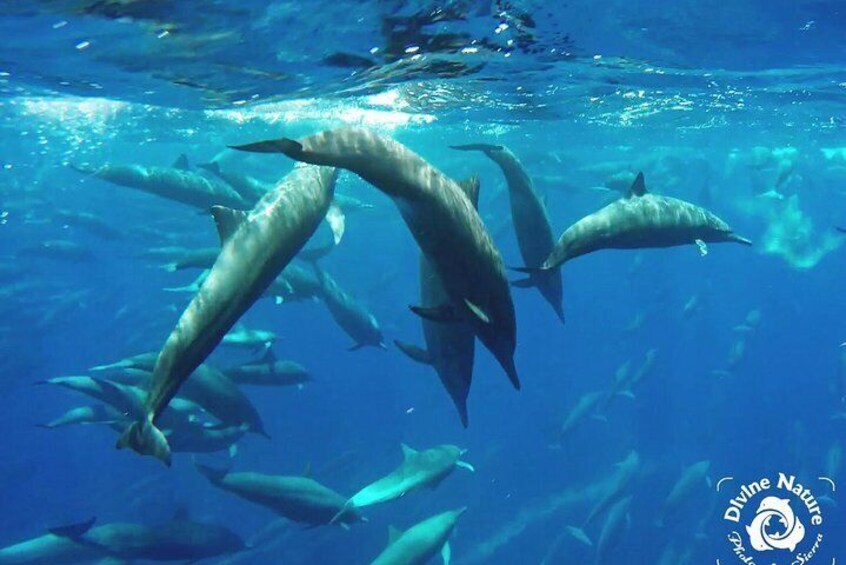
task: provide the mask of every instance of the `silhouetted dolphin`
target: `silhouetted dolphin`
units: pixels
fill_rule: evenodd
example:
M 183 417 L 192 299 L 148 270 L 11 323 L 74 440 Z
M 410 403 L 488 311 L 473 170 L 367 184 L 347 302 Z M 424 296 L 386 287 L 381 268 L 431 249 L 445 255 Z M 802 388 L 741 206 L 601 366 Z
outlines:
M 208 277 L 181 317 L 158 357 L 146 401 L 144 419 L 131 425 L 118 442 L 118 448 L 129 447 L 142 454 L 153 455 L 169 465 L 170 453 L 165 436 L 155 427 L 156 419 L 185 380 L 208 356 L 242 315 L 266 289 L 310 238 L 327 212 L 331 202 L 337 171 L 331 168 L 319 167 L 297 167 L 257 204 L 251 212 L 246 213 L 222 207 L 213 207 L 213 212 L 223 244 L 220 254 Z
M 392 198 L 416 241 L 443 283 L 451 302 L 433 309 L 413 308 L 419 315 L 442 321 L 469 320 L 476 334 L 501 365 L 515 388 L 521 386 L 513 359 L 516 342 L 516 324 L 513 304 L 501 257 L 474 206 L 455 182 L 415 153 L 395 140 L 366 129 L 346 127 L 313 135 L 297 141 L 285 138 L 260 142 L 234 147 L 239 150 L 268 153 L 283 153 L 294 159 L 308 163 L 335 166 L 350 170 Z
M 328 524 L 334 520 L 343 525 L 360 521 L 361 517 L 354 508 L 344 508 L 345 500 L 341 495 L 308 477 L 271 475 L 249 472 L 232 473 L 197 464 L 197 468 L 214 486 L 234 494 L 239 497 L 267 508 L 293 521 L 316 525 Z
M 512 220 L 521 254 L 524 264 L 528 266 L 540 266 L 549 255 L 556 243 L 544 203 L 535 191 L 532 179 L 516 156 L 506 146 L 485 144 L 452 145 L 452 149 L 481 151 L 500 167 L 506 179 L 510 200 Z M 562 305 L 562 284 L 560 271 L 534 272 L 526 279 L 511 284 L 520 287 L 536 286 L 543 296 L 563 322 L 564 316 Z
M 332 318 L 343 331 L 354 340 L 354 344 L 348 350 L 354 351 L 366 346 L 371 346 L 385 349 L 384 338 L 379 324 L 374 315 L 352 296 L 341 288 L 332 277 L 315 263 L 312 263 L 320 285 L 320 296 L 329 311 Z

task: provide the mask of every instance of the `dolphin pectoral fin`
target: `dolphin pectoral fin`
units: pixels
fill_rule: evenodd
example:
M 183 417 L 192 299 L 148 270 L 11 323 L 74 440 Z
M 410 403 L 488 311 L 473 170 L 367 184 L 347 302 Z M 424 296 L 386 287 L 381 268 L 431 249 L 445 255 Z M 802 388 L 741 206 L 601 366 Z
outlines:
M 347 351 L 353 352 L 361 349 L 366 346 L 364 344 L 358 343 L 348 348 Z
M 730 241 L 739 243 L 748 246 L 752 246 L 752 241 L 748 239 L 738 235 L 732 233 L 729 237 Z M 843 229 L 839 231 L 843 231 L 846 233 Z
M 406 444 L 402 442 L 401 446 L 404 458 L 406 460 L 418 454 L 418 451 L 410 447 Z
M 410 310 L 422 318 L 428 320 L 437 322 L 450 323 L 459 321 L 454 308 L 451 304 L 444 304 L 444 305 L 433 307 L 413 306 L 409 306 Z
M 388 525 L 388 545 L 392 545 L 394 543 L 402 536 L 403 532 L 397 528 L 392 525 Z
M 129 426 L 118 440 L 116 444 L 117 449 L 122 449 L 128 447 L 140 454 L 152 456 L 162 461 L 166 466 L 170 467 L 172 462 L 171 451 L 168 443 L 165 434 L 152 423 L 151 419 L 148 418 L 141 421 L 134 422 Z
M 632 400 L 636 400 L 636 395 L 630 390 L 623 390 L 618 393 L 619 396 L 628 398 Z
M 451 149 L 463 151 L 481 151 L 487 153 L 493 151 L 503 151 L 503 145 L 488 144 L 482 143 L 476 143 L 472 144 L 453 145 L 449 146 Z
M 332 231 L 335 245 L 339 244 L 345 232 L 345 216 L 343 210 L 338 205 L 333 202 L 329 207 L 325 215 L 325 219 L 327 223 Z
M 475 469 L 473 465 L 464 461 L 460 460 L 456 462 L 456 466 L 459 467 L 463 468 L 471 472 L 475 472 Z
M 486 324 L 490 324 L 490 318 L 484 310 L 479 307 L 469 300 L 465 298 L 464 301 L 465 304 L 468 308 L 474 315 L 474 316 Z
M 262 153 L 282 153 L 291 157 L 302 154 L 304 151 L 302 144 L 294 140 L 287 138 L 281 138 L 277 139 L 269 140 L 240 145 L 230 145 L 229 148 L 240 151 Z
M 84 522 L 56 527 L 48 528 L 48 532 L 56 536 L 72 539 L 78 539 L 87 533 L 98 519 L 93 517 Z
M 394 343 L 399 350 L 403 352 L 406 356 L 415 361 L 422 364 L 431 365 L 433 361 L 432 356 L 429 352 L 417 346 L 399 341 L 394 339 Z
M 532 276 L 510 281 L 511 286 L 517 288 L 532 288 L 538 285 L 536 281 Z
M 579 541 L 592 548 L 593 543 L 583 529 L 578 527 L 572 526 L 567 526 L 566 529 L 570 534 L 572 536 Z
M 221 244 L 225 244 L 232 235 L 236 232 L 238 228 L 247 218 L 247 213 L 242 211 L 229 208 L 222 206 L 213 206 L 210 210 L 216 224 Z
M 450 541 L 446 541 L 442 547 L 440 553 L 443 560 L 444 565 L 450 565 L 451 555 L 451 548 L 449 542 Z
M 510 270 L 518 272 L 525 273 L 531 275 L 536 275 L 552 269 L 545 268 L 542 266 L 539 267 L 508 267 Z

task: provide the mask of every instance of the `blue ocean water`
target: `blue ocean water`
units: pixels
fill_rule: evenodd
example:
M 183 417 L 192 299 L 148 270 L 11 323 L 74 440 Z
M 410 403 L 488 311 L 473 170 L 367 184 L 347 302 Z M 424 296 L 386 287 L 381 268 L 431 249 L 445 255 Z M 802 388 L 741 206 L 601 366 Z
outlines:
M 440 2 L 119 2 L 47 0 L 0 6 L 0 133 L 4 150 L 0 160 L 0 367 L 1 375 L 0 547 L 35 538 L 52 528 L 91 519 L 164 527 L 175 515 L 227 527 L 251 545 L 251 550 L 213 562 L 274 563 L 369 563 L 386 547 L 389 524 L 404 530 L 439 512 L 468 506 L 450 540 L 455 563 L 735 563 L 726 534 L 752 524 L 759 498 L 735 527 L 722 516 L 741 484 L 792 474 L 821 500 L 822 524 L 813 526 L 799 496 L 781 492 L 807 530 L 801 549 L 819 532 L 824 535 L 811 564 L 846 559 L 841 493 L 846 391 L 842 238 L 835 226 L 846 227 L 846 5 L 837 0 L 600 2 L 468 1 Z M 642 170 L 649 191 L 705 206 L 754 243 L 748 247 L 725 242 L 658 249 L 600 250 L 563 265 L 565 325 L 534 289 L 512 288 L 518 341 L 515 357 L 523 388 L 516 392 L 493 357 L 479 344 L 468 403 L 470 424 L 465 430 L 434 371 L 401 355 L 392 341 L 423 343 L 420 319 L 408 310 L 418 299 L 418 248 L 391 199 L 350 172 L 341 173 L 336 190 L 371 206 L 347 212 L 343 242 L 319 263 L 379 321 L 388 347 L 347 351 L 352 343 L 318 299 L 293 302 L 261 299 L 241 319 L 245 327 L 276 332 L 275 356 L 305 365 L 313 379 L 301 387 L 242 388 L 261 415 L 270 439 L 247 433 L 234 450 L 210 454 L 175 453 L 173 467 L 114 446 L 117 436 L 107 424 L 38 427 L 92 400 L 61 387 L 35 383 L 60 376 L 92 374 L 89 367 L 160 349 L 194 294 L 164 290 L 192 283 L 201 270 L 166 271 L 150 249 L 173 246 L 195 249 L 219 245 L 214 223 L 205 211 L 80 173 L 73 167 L 115 164 L 169 167 L 184 153 L 192 167 L 214 160 L 272 184 L 295 166 L 286 156 L 238 153 L 226 147 L 280 136 L 296 138 L 347 125 L 369 127 L 410 147 L 452 179 L 481 176 L 479 212 L 507 267 L 522 267 L 502 172 L 482 154 L 454 151 L 449 145 L 481 142 L 505 145 L 520 159 L 544 203 L 556 237 L 576 221 L 622 196 L 617 185 Z M 211 486 L 195 469 L 195 461 L 232 471 L 309 476 L 347 497 L 402 463 L 401 443 L 420 450 L 443 444 L 459 445 L 476 472 L 457 469 L 439 485 L 363 511 L 367 523 L 306 527 Z M 608 505 L 631 498 L 617 536 L 600 541 L 613 512 L 606 508 L 585 528 L 593 548 L 571 535 L 608 491 Z M 665 502 L 685 469 L 707 460 L 709 470 L 687 487 L 672 515 L 664 516 Z M 249 349 L 219 347 L 208 360 L 222 369 L 261 357 L 260 345 Z M 586 394 L 611 390 L 611 394 L 562 437 L 559 428 Z M 793 563 L 797 548 L 756 552 L 745 544 L 758 563 Z M 651 354 L 655 361 L 634 389 L 614 395 L 614 379 L 637 374 Z M 638 461 L 628 482 L 620 482 L 621 465 L 634 452 Z M 0 549 L 0 563 L 98 562 L 6 560 Z M 771 522 L 771 541 L 790 524 Z M 322 226 L 311 244 L 330 238 Z

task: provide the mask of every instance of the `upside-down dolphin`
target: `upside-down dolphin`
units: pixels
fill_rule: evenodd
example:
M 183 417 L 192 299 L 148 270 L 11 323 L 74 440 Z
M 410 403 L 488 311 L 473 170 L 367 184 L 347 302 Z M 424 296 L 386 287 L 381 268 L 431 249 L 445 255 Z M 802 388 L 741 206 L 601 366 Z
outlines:
M 226 369 L 222 372 L 235 383 L 239 385 L 270 386 L 299 386 L 311 380 L 311 375 L 303 366 L 293 361 L 276 359 L 272 349 L 268 349 L 260 360 L 246 363 Z
M 510 149 L 502 145 L 480 144 L 451 146 L 455 150 L 477 150 L 482 152 L 499 166 L 506 179 L 510 201 L 512 219 L 521 255 L 526 266 L 540 266 L 549 255 L 556 243 L 544 202 L 535 191 L 533 182 L 522 164 Z M 562 305 L 562 283 L 560 271 L 535 272 L 526 279 L 512 283 L 519 287 L 535 286 L 563 323 L 564 317 Z
M 222 207 L 214 207 L 213 212 L 223 244 L 220 254 L 208 277 L 181 317 L 162 349 L 155 366 L 146 402 L 144 419 L 132 424 L 118 442 L 118 448 L 129 447 L 142 454 L 153 455 L 169 465 L 170 454 L 166 438 L 156 426 L 156 419 L 185 380 L 208 356 L 242 315 L 266 289 L 314 233 L 330 205 L 337 173 L 335 169 L 323 167 L 297 167 L 257 204 L 251 212 L 246 213 Z
M 402 448 L 404 459 L 401 465 L 389 474 L 363 488 L 347 501 L 345 508 L 361 508 L 393 500 L 403 496 L 410 492 L 426 488 L 435 488 L 459 466 L 474 471 L 470 464 L 459 459 L 465 451 L 453 445 L 443 445 L 417 452 L 403 443 Z
M 513 357 L 516 346 L 516 324 L 513 304 L 501 257 L 475 208 L 458 184 L 399 142 L 366 129 L 346 127 L 315 134 L 297 141 L 285 138 L 242 145 L 233 148 L 246 151 L 283 154 L 300 161 L 339 167 L 350 170 L 392 198 L 417 243 L 442 281 L 451 301 L 439 307 L 427 309 L 414 308 L 418 314 L 437 320 L 468 320 L 480 340 L 491 352 L 505 371 L 514 387 L 519 388 L 520 384 Z
M 265 507 L 293 521 L 316 525 L 328 524 L 336 522 L 344 526 L 362 520 L 355 508 L 345 508 L 345 500 L 343 496 L 310 478 L 301 476 L 281 476 L 247 472 L 232 473 L 197 464 L 198 471 L 210 481 L 212 485 L 246 500 Z
M 626 196 L 579 220 L 564 231 L 550 254 L 539 268 L 524 268 L 519 270 L 530 273 L 554 269 L 574 258 L 602 249 L 661 248 L 697 243 L 732 242 L 751 245 L 750 241 L 734 233 L 728 224 L 707 210 L 679 199 L 654 195 L 647 192 L 643 175 L 639 173 Z
M 432 366 L 457 409 L 462 425 L 466 428 L 469 423 L 467 400 L 471 386 L 475 354 L 475 334 L 471 325 L 464 321 L 456 321 L 452 323 L 443 323 L 421 318 L 422 327 L 426 346 L 425 350 L 417 346 L 396 340 L 395 345 L 411 359 Z M 439 277 L 422 252 L 419 259 L 419 273 L 420 303 L 423 308 L 433 308 L 449 303 L 450 299 Z M 479 187 L 478 177 L 471 181 L 459 184 L 474 206 L 478 207 Z
M 451 558 L 451 549 L 449 543 L 449 538 L 462 514 L 466 511 L 466 507 L 460 509 L 446 512 L 433 516 L 413 526 L 403 533 L 391 528 L 389 532 L 389 544 L 370 565 L 424 565 L 440 552 L 445 565 L 449 565 Z

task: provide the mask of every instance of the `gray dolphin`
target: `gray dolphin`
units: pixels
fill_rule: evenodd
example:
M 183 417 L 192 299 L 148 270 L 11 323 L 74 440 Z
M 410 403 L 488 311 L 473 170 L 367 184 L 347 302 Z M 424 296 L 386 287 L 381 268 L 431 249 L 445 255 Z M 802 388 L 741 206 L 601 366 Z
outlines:
M 217 205 L 238 209 L 249 209 L 252 205 L 228 184 L 216 178 L 203 175 L 193 171 L 178 167 L 147 167 L 136 165 L 107 164 L 97 168 L 78 166 L 72 166 L 76 171 L 122 186 L 135 189 L 205 210 Z
M 519 247 L 524 264 L 531 267 L 541 265 L 555 246 L 554 235 L 544 203 L 535 191 L 532 179 L 516 156 L 506 146 L 485 144 L 470 144 L 451 147 L 460 150 L 477 150 L 482 152 L 499 166 L 506 179 L 510 201 L 512 219 Z M 511 283 L 519 287 L 536 286 L 544 298 L 552 307 L 559 319 L 564 322 L 564 315 L 562 305 L 562 283 L 560 271 L 533 272 L 528 278 Z
M 272 183 L 267 183 L 246 174 L 240 173 L 230 169 L 222 169 L 217 161 L 210 161 L 212 162 L 197 165 L 197 167 L 207 171 L 224 181 L 234 188 L 245 200 L 251 203 L 256 203 L 273 187 Z
M 86 424 L 96 424 L 109 423 L 117 421 L 122 422 L 125 418 L 124 414 L 109 405 L 103 404 L 90 405 L 77 407 L 68 410 L 61 416 L 45 424 L 38 425 L 40 427 L 50 429 L 71 425 Z
M 348 350 L 354 351 L 366 346 L 372 346 L 384 349 L 386 348 L 380 326 L 374 315 L 352 296 L 341 288 L 335 280 L 324 270 L 315 263 L 312 263 L 320 285 L 320 297 L 338 326 L 349 336 L 353 339 L 354 343 Z
M 220 247 L 211 247 L 207 248 L 191 249 L 186 251 L 169 262 L 161 267 L 168 272 L 173 272 L 186 269 L 211 269 L 220 252 Z
M 595 565 L 601 565 L 607 563 L 619 563 L 618 559 L 612 559 L 613 554 L 618 546 L 621 540 L 630 526 L 630 510 L 632 495 L 628 495 L 617 502 L 609 509 L 608 515 L 600 533 L 595 556 Z
M 283 270 L 282 274 L 271 283 L 263 295 L 275 297 L 278 303 L 287 302 L 293 302 L 316 298 L 320 297 L 321 284 L 313 272 L 292 262 Z
M 516 324 L 513 304 L 501 257 L 474 206 L 455 182 L 415 153 L 395 140 L 366 129 L 346 127 L 313 135 L 297 141 L 285 138 L 260 142 L 234 147 L 239 150 L 269 153 L 283 153 L 296 160 L 317 164 L 336 166 L 352 171 L 393 199 L 417 243 L 441 279 L 452 302 L 435 309 L 413 308 L 416 313 L 438 320 L 469 320 L 476 334 L 503 367 L 514 387 L 519 389 L 520 383 L 513 359 L 516 342 Z
M 195 522 L 180 517 L 176 517 L 168 523 L 154 526 L 128 523 L 115 523 L 93 528 L 93 519 L 83 524 L 49 530 L 54 534 L 66 537 L 76 543 L 100 549 L 109 557 L 130 560 L 171 561 L 193 561 L 238 552 L 246 547 L 241 538 L 226 528 L 206 523 Z
M 425 488 L 435 488 L 459 466 L 474 471 L 473 467 L 459 458 L 465 451 L 453 445 L 443 445 L 417 452 L 403 443 L 402 448 L 404 459 L 401 465 L 389 474 L 361 489 L 348 500 L 344 509 L 361 508 L 397 499 L 408 493 Z
M 258 361 L 246 363 L 224 370 L 224 374 L 234 382 L 239 385 L 270 386 L 299 386 L 311 380 L 311 375 L 304 367 L 292 361 L 286 360 L 277 360 L 272 349 L 268 349 L 264 356 Z
M 574 258 L 602 249 L 661 248 L 704 242 L 735 242 L 751 246 L 751 241 L 735 234 L 727 223 L 705 209 L 681 200 L 647 193 L 643 175 L 639 173 L 631 187 L 628 195 L 581 219 L 564 231 L 549 256 L 539 268 L 526 268 L 517 270 L 533 273 L 539 270 L 551 270 Z
M 222 207 L 214 207 L 213 212 L 223 244 L 221 252 L 209 276 L 183 314 L 164 346 L 157 360 L 145 406 L 145 418 L 131 425 L 118 442 L 118 448 L 129 447 L 142 454 L 153 455 L 169 465 L 170 455 L 166 438 L 155 426 L 156 419 L 186 379 L 208 356 L 242 315 L 274 280 L 314 233 L 330 205 L 337 173 L 336 169 L 321 167 L 297 167 L 257 204 L 251 212 L 245 213 Z
M 679 510 L 695 493 L 697 487 L 702 487 L 703 492 L 706 486 L 710 490 L 711 482 L 707 475 L 710 469 L 711 464 L 710 460 L 704 460 L 695 463 L 684 469 L 672 488 L 664 502 L 661 513 L 656 523 L 659 526 L 663 526 L 668 518 L 676 516 Z
M 451 558 L 451 549 L 448 541 L 459 519 L 466 510 L 465 507 L 460 509 L 446 512 L 433 516 L 413 526 L 404 532 L 399 532 L 392 528 L 389 532 L 389 544 L 375 560 L 370 565 L 424 565 L 440 552 L 445 565 L 449 565 Z
M 208 479 L 212 485 L 246 500 L 265 507 L 293 521 L 315 525 L 329 524 L 335 521 L 344 526 L 362 520 L 355 508 L 345 508 L 345 498 L 334 491 L 308 477 L 269 475 L 251 472 L 232 473 L 197 464 L 198 471 Z
M 464 321 L 457 321 L 453 323 L 443 323 L 421 318 L 426 348 L 424 350 L 414 345 L 395 340 L 395 345 L 411 359 L 432 366 L 457 409 L 462 425 L 466 428 L 469 423 L 467 407 L 467 399 L 471 385 L 475 354 L 475 334 L 471 325 Z M 425 256 L 421 252 L 419 262 L 420 305 L 424 308 L 436 308 L 450 302 L 442 281 Z M 474 206 L 478 206 L 479 186 L 478 179 L 474 178 L 472 182 L 460 183 Z

